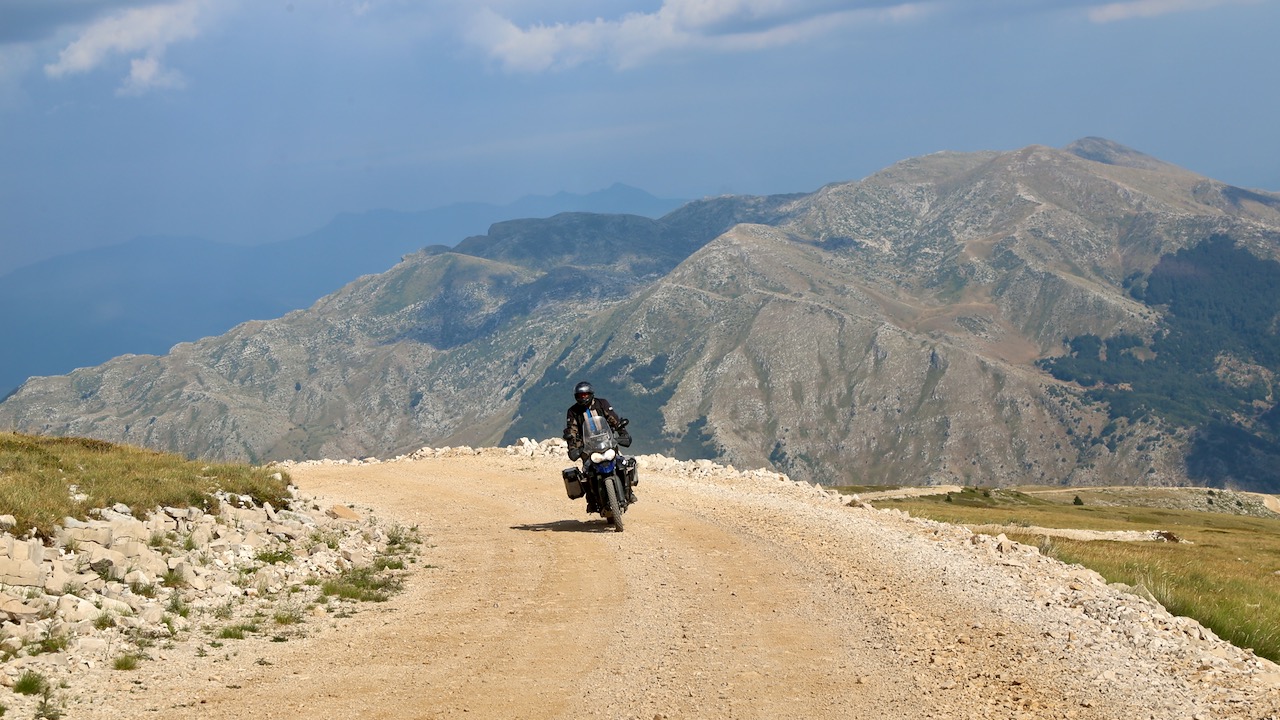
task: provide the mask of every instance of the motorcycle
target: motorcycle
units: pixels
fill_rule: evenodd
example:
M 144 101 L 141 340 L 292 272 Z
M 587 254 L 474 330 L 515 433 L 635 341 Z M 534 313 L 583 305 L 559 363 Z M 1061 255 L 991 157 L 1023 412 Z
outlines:
M 599 514 L 620 533 L 624 528 L 623 515 L 628 507 L 629 487 L 637 484 L 635 459 L 625 457 L 620 453 L 618 437 L 603 416 L 590 411 L 583 416 L 582 431 L 582 468 L 572 467 L 561 471 L 570 499 L 577 499 L 586 495 Z M 628 422 L 623 420 L 618 430 L 623 430 Z

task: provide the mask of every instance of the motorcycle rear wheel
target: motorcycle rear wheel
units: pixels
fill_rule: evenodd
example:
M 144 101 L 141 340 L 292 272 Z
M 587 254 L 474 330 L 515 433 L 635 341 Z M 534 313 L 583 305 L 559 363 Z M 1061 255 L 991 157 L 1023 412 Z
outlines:
M 609 511 L 612 516 L 612 523 L 616 532 L 622 532 L 624 528 L 623 525 L 623 514 L 622 507 L 619 500 L 619 481 L 616 474 L 605 478 L 604 479 Z

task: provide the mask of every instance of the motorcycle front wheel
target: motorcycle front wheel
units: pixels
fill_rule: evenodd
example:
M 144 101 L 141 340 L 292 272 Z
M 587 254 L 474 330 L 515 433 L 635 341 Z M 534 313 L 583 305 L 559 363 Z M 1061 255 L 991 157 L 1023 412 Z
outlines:
M 614 527 L 616 532 L 623 532 L 623 513 L 619 498 L 619 489 L 620 483 L 616 474 L 607 477 L 603 479 L 607 496 L 608 507 L 611 514 Z

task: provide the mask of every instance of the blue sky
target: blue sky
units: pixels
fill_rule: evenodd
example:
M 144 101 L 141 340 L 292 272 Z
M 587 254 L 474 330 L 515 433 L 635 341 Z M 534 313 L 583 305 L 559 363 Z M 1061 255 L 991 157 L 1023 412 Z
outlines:
M 1231 184 L 1280 191 L 1276 36 L 1280 35 L 1280 0 L 936 0 L 920 2 L 813 0 L 0 0 L 0 274 L 47 256 L 148 235 L 197 236 L 240 244 L 281 240 L 318 228 L 339 212 L 374 209 L 421 210 L 461 201 L 505 203 L 527 194 L 586 193 L 621 181 L 667 198 L 813 191 L 827 183 L 861 178 L 901 159 L 942 150 L 1008 150 L 1031 144 L 1061 146 L 1083 136 L 1100 135 Z

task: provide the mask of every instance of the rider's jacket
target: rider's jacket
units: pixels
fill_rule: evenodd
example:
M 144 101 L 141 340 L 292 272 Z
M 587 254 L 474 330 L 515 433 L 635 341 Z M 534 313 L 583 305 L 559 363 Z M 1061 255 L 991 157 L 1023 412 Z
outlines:
M 606 418 L 612 428 L 617 429 L 621 420 L 609 401 L 596 395 L 590 405 L 575 402 L 566 412 L 566 424 L 563 435 L 570 448 L 582 447 L 582 417 L 589 409 L 593 409 L 599 414 Z

